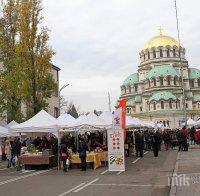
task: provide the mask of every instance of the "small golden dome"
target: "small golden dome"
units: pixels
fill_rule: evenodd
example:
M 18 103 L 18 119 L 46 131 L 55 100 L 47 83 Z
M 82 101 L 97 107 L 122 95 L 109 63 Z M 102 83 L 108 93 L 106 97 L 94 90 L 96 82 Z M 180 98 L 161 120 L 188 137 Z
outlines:
M 145 45 L 143 49 L 143 50 L 150 49 L 154 47 L 155 47 L 164 46 L 162 47 L 168 46 L 175 47 L 173 46 L 179 47 L 179 42 L 175 39 L 169 36 L 168 36 L 161 34 L 159 35 L 154 37 L 149 40 Z

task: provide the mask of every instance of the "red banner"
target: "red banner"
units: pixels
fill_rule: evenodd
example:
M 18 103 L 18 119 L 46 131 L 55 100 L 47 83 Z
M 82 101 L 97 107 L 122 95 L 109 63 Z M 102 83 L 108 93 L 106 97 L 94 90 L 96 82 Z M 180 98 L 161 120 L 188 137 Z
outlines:
M 122 128 L 124 131 L 124 142 L 126 142 L 126 99 L 122 99 L 121 101 L 120 99 L 119 107 L 123 108 L 122 109 Z

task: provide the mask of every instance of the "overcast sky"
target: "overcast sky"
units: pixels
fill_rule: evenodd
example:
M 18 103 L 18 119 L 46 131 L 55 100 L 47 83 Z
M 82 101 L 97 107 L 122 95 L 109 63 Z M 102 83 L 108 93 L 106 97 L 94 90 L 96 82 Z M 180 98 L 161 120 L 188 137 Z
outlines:
M 108 110 L 108 102 L 107 93 L 110 92 L 113 107 L 120 94 L 120 86 L 125 78 L 132 73 L 136 72 L 139 64 L 139 52 L 150 38 L 159 34 L 158 30 L 161 25 L 165 32 L 163 33 L 177 38 L 175 17 L 174 0 L 155 0 L 151 1 L 147 0 L 43 0 L 43 6 L 44 24 L 51 29 L 50 37 L 51 37 L 50 43 L 56 52 L 53 62 L 55 65 L 61 68 L 60 75 L 60 86 L 69 83 L 70 85 L 62 91 L 62 95 L 68 100 L 72 101 L 84 111 L 90 111 L 94 109 L 101 110 Z M 200 4 L 198 0 L 178 0 L 179 15 L 180 19 L 181 40 L 182 46 L 186 48 L 186 55 L 190 66 L 200 68 L 200 17 L 199 10 Z

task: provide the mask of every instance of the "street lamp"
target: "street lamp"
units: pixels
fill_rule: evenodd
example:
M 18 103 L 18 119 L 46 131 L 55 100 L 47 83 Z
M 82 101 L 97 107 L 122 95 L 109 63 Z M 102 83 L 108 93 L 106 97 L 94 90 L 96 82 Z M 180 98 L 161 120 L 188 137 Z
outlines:
M 70 85 L 68 84 L 66 84 L 62 86 L 59 91 L 59 96 L 60 94 L 60 92 L 65 88 Z
M 62 86 L 59 91 L 59 114 L 60 116 L 61 104 L 61 95 L 60 95 L 62 90 L 66 88 L 66 87 L 70 85 L 68 84 L 66 84 Z

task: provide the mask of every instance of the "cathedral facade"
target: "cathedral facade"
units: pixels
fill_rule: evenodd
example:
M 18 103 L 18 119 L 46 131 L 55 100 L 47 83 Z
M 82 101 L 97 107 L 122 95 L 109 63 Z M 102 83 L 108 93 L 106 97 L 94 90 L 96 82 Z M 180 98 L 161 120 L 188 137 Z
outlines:
M 121 86 L 121 94 L 120 99 L 127 98 L 127 114 L 141 119 L 154 121 L 155 122 L 162 122 L 165 127 L 176 128 L 181 127 L 184 121 L 183 98 L 183 87 L 185 91 L 185 105 L 187 117 L 196 120 L 200 119 L 200 70 L 189 67 L 187 59 L 185 57 L 186 52 L 184 47 L 181 46 L 179 51 L 179 42 L 175 39 L 169 36 L 163 35 L 161 32 L 160 35 L 154 37 L 147 42 L 142 50 L 139 54 L 140 58 L 140 64 L 137 73 L 133 73 L 126 78 Z M 182 75 L 183 77 L 183 86 L 182 83 Z

